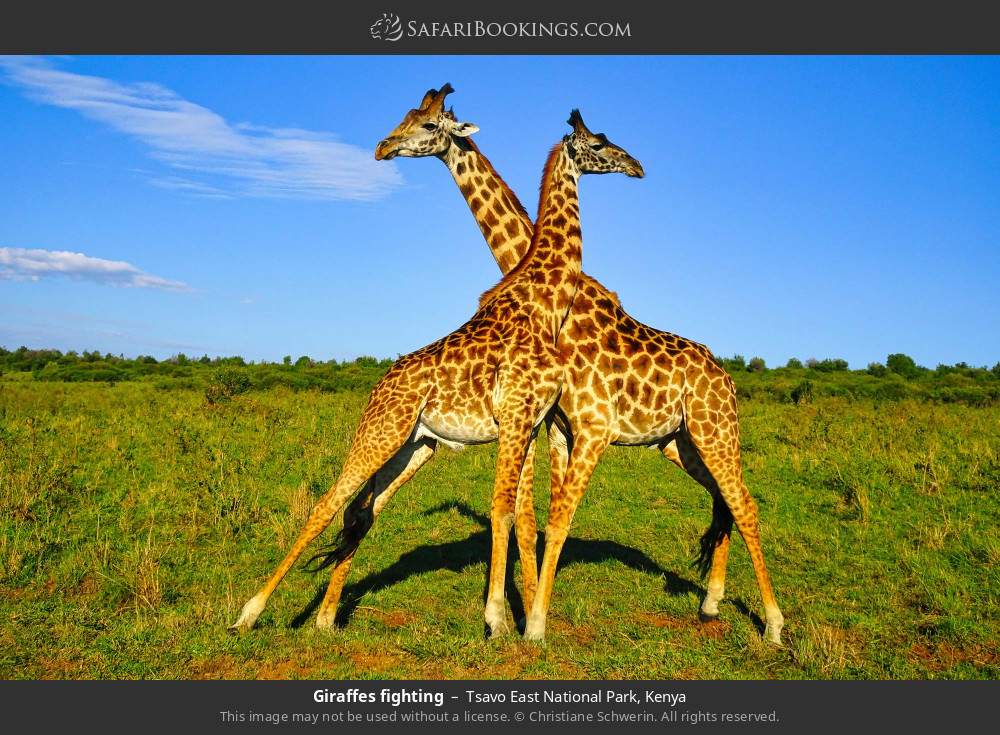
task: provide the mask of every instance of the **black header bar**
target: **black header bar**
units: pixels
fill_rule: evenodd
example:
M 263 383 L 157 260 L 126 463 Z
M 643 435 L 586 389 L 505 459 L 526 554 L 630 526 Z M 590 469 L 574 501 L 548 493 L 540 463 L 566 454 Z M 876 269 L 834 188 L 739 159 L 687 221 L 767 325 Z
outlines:
M 412 2 L 381 0 L 375 3 L 347 3 L 336 0 L 288 0 L 266 3 L 221 0 L 188 4 L 181 2 L 86 2 L 56 3 L 49 0 L 14 0 L 0 9 L 0 53 L 265 53 L 348 54 L 602 54 L 908 53 L 996 53 L 1000 46 L 995 4 L 958 0 L 924 3 L 889 1 L 692 0 L 661 2 L 625 0 L 595 4 L 580 1 L 479 3 L 450 0 Z

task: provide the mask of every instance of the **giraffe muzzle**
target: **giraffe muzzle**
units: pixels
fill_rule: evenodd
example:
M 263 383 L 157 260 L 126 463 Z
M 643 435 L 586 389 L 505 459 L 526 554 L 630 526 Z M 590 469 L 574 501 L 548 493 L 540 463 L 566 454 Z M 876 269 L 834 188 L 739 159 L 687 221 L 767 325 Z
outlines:
M 392 143 L 391 139 L 384 139 L 377 144 L 375 151 L 375 160 L 390 160 L 394 158 L 398 155 L 397 151 L 391 147 Z

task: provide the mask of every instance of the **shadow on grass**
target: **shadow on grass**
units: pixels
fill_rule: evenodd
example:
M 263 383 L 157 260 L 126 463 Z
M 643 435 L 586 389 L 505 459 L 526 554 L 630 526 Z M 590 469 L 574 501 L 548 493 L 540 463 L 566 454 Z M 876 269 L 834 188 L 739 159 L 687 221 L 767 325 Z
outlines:
M 405 553 L 392 565 L 345 587 L 336 619 L 337 626 L 345 626 L 364 596 L 400 583 L 413 576 L 444 569 L 460 573 L 490 557 L 491 537 L 489 519 L 462 502 L 446 502 L 423 512 L 427 515 L 454 510 L 481 525 L 482 530 L 458 541 L 422 546 Z M 665 592 L 673 596 L 694 593 L 700 598 L 706 593 L 703 587 L 663 568 L 640 550 L 611 541 L 581 539 L 570 537 L 565 542 L 559 561 L 559 569 L 578 563 L 599 563 L 613 559 L 632 569 L 665 577 Z M 509 549 L 506 586 L 507 596 L 515 621 L 525 618 L 522 597 L 513 581 L 514 564 L 517 554 L 517 545 L 512 537 Z M 289 624 L 296 629 L 306 623 L 322 601 L 326 587 L 325 582 L 317 590 L 311 601 Z M 540 564 L 544 551 L 544 533 L 539 533 L 537 557 Z M 742 603 L 734 603 L 743 614 L 755 617 Z M 484 578 L 483 597 L 485 602 L 487 580 Z

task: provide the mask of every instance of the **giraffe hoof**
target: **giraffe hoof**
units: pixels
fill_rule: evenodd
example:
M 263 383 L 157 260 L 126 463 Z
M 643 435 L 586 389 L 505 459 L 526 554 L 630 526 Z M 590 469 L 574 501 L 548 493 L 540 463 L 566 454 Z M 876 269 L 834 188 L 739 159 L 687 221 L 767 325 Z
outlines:
M 545 643 L 545 639 L 544 632 L 534 632 L 526 630 L 523 636 L 524 641 L 541 645 Z
M 509 631 L 509 626 L 506 620 L 501 619 L 486 623 L 484 627 L 485 636 L 490 639 L 498 638 L 508 633 Z
M 319 630 L 332 631 L 335 626 L 335 615 L 321 614 L 317 616 L 316 625 Z
M 719 618 L 719 613 L 710 614 L 703 611 L 704 610 L 699 610 L 698 615 L 699 621 L 703 623 L 709 623 L 715 621 Z
M 253 628 L 258 618 L 264 607 L 266 600 L 255 596 L 245 604 L 237 621 L 229 627 L 229 631 L 234 632 L 246 632 Z
M 777 646 L 781 646 L 781 633 L 783 626 L 784 620 L 780 613 L 767 621 L 764 633 L 764 639 L 768 642 Z
M 529 617 L 523 635 L 524 640 L 543 644 L 545 636 L 545 626 L 544 619 L 540 620 L 536 619 L 532 621 Z

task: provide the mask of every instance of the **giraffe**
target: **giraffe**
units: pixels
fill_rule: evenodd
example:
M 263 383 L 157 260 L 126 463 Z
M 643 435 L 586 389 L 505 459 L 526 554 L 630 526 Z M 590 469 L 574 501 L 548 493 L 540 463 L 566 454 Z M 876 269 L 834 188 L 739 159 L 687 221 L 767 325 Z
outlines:
M 498 441 L 497 464 L 491 509 L 492 552 L 484 618 L 492 636 L 505 630 L 504 586 L 507 546 L 516 506 L 516 491 L 530 440 L 558 398 L 564 372 L 563 358 L 557 347 L 557 337 L 574 296 L 583 263 L 577 190 L 581 174 L 619 172 L 635 178 L 643 176 L 642 166 L 623 149 L 604 139 L 600 146 L 586 145 L 573 113 L 574 131 L 550 151 L 543 173 L 537 228 L 527 251 L 516 267 L 481 297 L 478 310 L 467 323 L 440 340 L 398 359 L 373 389 L 337 481 L 316 504 L 294 544 L 264 585 L 244 606 L 232 629 L 251 629 L 277 585 L 307 547 L 328 525 L 351 496 L 387 469 L 386 492 L 394 492 L 432 455 L 435 444 L 471 444 Z M 333 625 L 335 610 L 322 604 L 316 621 L 321 628 Z
M 654 446 L 707 490 L 712 500 L 712 523 L 701 539 L 699 567 L 708 576 L 706 594 L 698 611 L 703 621 L 716 618 L 724 595 L 730 536 L 734 519 L 750 553 L 765 609 L 765 639 L 779 645 L 783 621 L 764 561 L 756 505 L 742 477 L 736 396 L 732 380 L 704 345 L 641 324 L 623 311 L 616 295 L 585 274 L 581 275 L 575 299 L 558 340 L 563 353 L 569 355 L 569 371 L 558 405 L 557 421 L 550 427 L 551 498 L 549 527 L 546 532 L 548 567 L 544 601 L 525 631 L 529 638 L 541 638 L 557 559 L 572 516 L 594 464 L 607 445 Z M 431 91 L 376 148 L 376 158 L 435 156 L 445 163 L 473 214 L 501 270 L 506 273 L 528 249 L 534 227 L 520 202 L 469 136 L 478 130 L 444 110 L 443 99 L 454 90 L 448 84 Z M 526 610 L 533 610 L 537 576 L 524 570 L 534 559 L 535 522 L 528 482 L 519 484 L 517 525 Z M 567 423 L 573 425 L 578 453 L 572 489 L 561 490 L 568 463 Z M 384 502 L 353 525 L 355 530 L 345 547 L 352 556 Z

